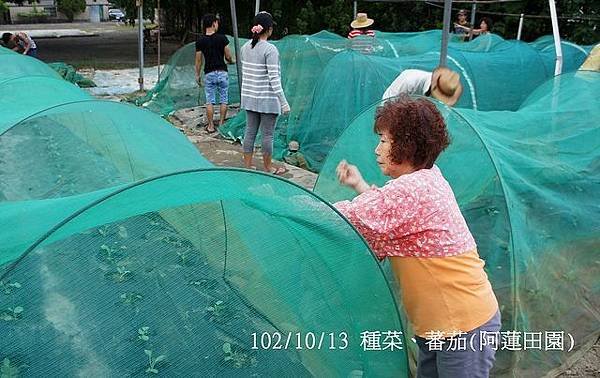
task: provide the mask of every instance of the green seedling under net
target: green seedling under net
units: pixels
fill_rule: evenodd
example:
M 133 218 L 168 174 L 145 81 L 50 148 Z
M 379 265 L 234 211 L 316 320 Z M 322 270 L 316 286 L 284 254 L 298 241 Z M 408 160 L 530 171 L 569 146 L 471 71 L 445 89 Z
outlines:
M 146 368 L 146 373 L 150 373 L 157 374 L 159 373 L 159 371 L 156 367 L 157 364 L 165 360 L 166 360 L 166 355 L 160 355 L 155 358 L 152 357 L 153 353 L 152 350 L 146 350 L 148 349 L 144 350 L 145 353 L 148 357 L 149 361 L 149 365 L 147 369 Z

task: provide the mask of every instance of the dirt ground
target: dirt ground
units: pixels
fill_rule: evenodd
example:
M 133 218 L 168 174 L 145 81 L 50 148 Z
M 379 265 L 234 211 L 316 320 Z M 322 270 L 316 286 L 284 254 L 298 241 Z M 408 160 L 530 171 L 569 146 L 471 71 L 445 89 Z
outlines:
M 133 68 L 138 66 L 138 29 L 132 27 L 114 23 L 102 23 L 95 27 L 91 24 L 61 24 L 56 28 L 72 28 L 94 32 L 95 36 L 50 38 L 42 38 L 36 39 L 39 58 L 47 63 L 60 61 L 67 63 L 79 68 L 109 69 L 114 68 Z M 180 47 L 179 42 L 170 37 L 161 39 L 161 64 L 166 63 L 171 55 Z M 149 47 L 145 52 L 144 57 L 145 66 L 156 66 L 158 61 L 157 52 Z M 22 30 L 26 30 L 28 26 L 18 25 Z M 30 25 L 29 28 L 40 28 L 39 25 Z

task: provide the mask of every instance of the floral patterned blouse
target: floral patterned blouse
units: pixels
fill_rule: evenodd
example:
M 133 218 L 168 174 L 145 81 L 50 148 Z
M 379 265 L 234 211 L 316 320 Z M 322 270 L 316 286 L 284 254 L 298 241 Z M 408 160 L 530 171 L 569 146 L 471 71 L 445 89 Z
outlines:
M 386 256 L 413 257 L 438 257 L 455 256 L 476 249 L 476 244 L 461 213 L 451 188 L 438 167 L 434 165 L 431 169 L 422 169 L 389 181 L 382 188 L 373 188 L 359 195 L 351 201 L 342 201 L 335 204 L 336 208 L 352 223 L 365 238 L 379 259 L 383 260 Z

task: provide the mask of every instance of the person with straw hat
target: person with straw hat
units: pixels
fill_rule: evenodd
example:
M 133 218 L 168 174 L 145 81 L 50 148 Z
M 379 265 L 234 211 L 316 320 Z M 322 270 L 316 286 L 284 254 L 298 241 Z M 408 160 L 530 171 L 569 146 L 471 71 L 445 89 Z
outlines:
M 369 28 L 374 22 L 374 20 L 369 18 L 366 13 L 358 13 L 355 20 L 351 24 L 351 30 L 348 35 L 348 39 L 351 41 L 350 48 L 364 54 L 370 54 L 374 49 L 374 42 L 375 32 Z
M 438 67 L 432 72 L 415 69 L 408 69 L 403 71 L 390 85 L 383 94 L 382 99 L 387 99 L 392 97 L 396 97 L 402 94 L 429 96 L 434 98 L 444 103 L 449 106 L 455 105 L 459 99 L 462 93 L 462 87 L 459 74 L 445 67 Z
M 461 8 L 457 14 L 457 19 L 454 23 L 454 28 L 453 32 L 459 37 L 461 37 L 464 41 L 468 41 L 469 33 L 472 28 L 471 24 L 467 20 L 467 11 Z
M 357 13 L 356 19 L 351 22 L 351 26 L 352 30 L 349 33 L 347 38 L 352 39 L 361 35 L 365 35 L 370 37 L 374 37 L 375 35 L 374 31 L 368 28 L 374 23 L 374 20 L 369 18 L 366 13 Z

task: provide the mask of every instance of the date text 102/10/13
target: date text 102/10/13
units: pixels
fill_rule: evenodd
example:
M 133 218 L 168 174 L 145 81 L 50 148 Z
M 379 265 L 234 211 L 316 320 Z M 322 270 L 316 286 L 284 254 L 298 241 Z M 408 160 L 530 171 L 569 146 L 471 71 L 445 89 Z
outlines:
M 304 332 L 289 332 L 285 333 L 275 332 L 266 332 L 258 333 L 254 332 L 252 335 L 252 349 L 275 350 L 286 350 L 293 349 L 300 350 L 304 349 L 311 350 L 319 350 L 323 349 L 336 350 L 345 350 L 348 346 L 348 334 L 345 332 Z

